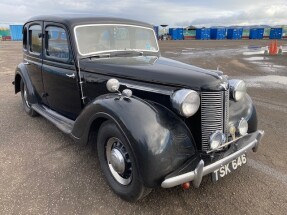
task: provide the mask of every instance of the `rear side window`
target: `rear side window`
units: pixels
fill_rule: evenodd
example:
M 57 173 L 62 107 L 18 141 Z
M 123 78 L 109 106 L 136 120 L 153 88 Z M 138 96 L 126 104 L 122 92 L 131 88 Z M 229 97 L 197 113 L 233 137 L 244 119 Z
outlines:
M 60 60 L 68 60 L 69 58 L 69 50 L 66 32 L 63 28 L 59 27 L 52 26 L 48 26 L 45 31 L 46 39 L 46 56 L 53 57 L 51 58 L 56 58 Z
M 40 25 L 31 25 L 29 29 L 29 40 L 30 52 L 32 52 L 37 54 L 41 53 L 42 47 L 42 29 Z

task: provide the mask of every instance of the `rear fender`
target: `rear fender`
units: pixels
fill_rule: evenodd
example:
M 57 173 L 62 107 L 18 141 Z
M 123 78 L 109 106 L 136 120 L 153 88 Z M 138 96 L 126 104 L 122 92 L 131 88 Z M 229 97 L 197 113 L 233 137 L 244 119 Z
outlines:
M 159 186 L 165 176 L 179 167 L 189 158 L 197 154 L 194 140 L 189 130 L 181 119 L 169 110 L 155 103 L 150 103 L 135 97 L 124 99 L 119 99 L 119 95 L 115 94 L 107 94 L 97 98 L 85 108 L 75 122 L 72 134 L 74 137 L 82 141 L 88 141 L 89 130 L 93 122 L 99 118 L 104 118 L 112 120 L 116 123 L 118 127 L 125 135 L 133 154 L 136 159 L 136 165 L 140 173 L 140 177 L 145 186 L 150 187 L 154 187 Z
M 21 91 L 21 80 L 23 80 L 27 88 L 28 98 L 29 103 L 33 104 L 36 103 L 37 103 L 36 95 L 31 81 L 26 67 L 24 63 L 20 63 L 17 67 L 15 73 L 14 86 L 15 90 L 15 94 L 16 94 Z

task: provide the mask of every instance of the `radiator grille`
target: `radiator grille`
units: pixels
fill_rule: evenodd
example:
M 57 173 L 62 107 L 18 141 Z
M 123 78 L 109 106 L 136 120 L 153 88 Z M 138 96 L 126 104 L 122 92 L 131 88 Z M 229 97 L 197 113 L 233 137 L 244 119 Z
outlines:
M 212 133 L 217 130 L 227 133 L 229 116 L 229 91 L 227 90 L 228 91 L 208 92 L 202 92 L 201 95 L 201 124 L 202 146 L 202 150 L 205 151 L 209 150 L 209 138 Z
M 225 99 L 224 104 L 225 108 L 224 117 L 224 132 L 226 135 L 230 132 L 228 131 L 229 115 L 229 90 L 225 91 Z

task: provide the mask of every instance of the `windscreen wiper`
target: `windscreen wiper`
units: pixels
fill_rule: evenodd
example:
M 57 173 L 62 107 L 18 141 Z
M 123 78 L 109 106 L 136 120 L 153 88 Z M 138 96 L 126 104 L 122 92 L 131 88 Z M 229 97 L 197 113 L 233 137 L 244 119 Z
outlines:
M 113 53 L 113 55 L 125 55 L 133 53 L 138 53 L 141 57 L 143 54 L 143 52 L 135 49 L 125 48 L 125 49 L 117 51 L 118 52 Z
M 130 51 L 138 53 L 141 55 L 143 55 L 143 51 L 140 51 L 135 49 L 125 48 L 126 51 Z
M 103 54 L 98 54 L 90 55 L 86 57 L 80 59 L 84 59 L 89 58 L 89 59 L 96 58 L 110 58 L 111 54 L 109 53 L 101 53 Z
M 92 58 L 110 58 L 111 54 L 109 53 L 101 53 L 103 54 L 99 54 L 90 56 Z

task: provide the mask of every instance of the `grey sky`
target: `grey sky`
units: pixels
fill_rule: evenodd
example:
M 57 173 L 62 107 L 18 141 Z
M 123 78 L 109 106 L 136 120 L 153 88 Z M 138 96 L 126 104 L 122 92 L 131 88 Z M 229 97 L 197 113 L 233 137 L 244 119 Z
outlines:
M 0 23 L 22 23 L 30 17 L 35 15 L 65 13 L 92 13 L 101 16 L 108 16 L 128 18 L 144 21 L 156 25 L 162 24 L 166 23 L 173 27 L 184 27 L 188 25 L 204 26 L 219 25 L 249 25 L 258 24 L 281 25 L 287 25 L 287 1 L 279 0 L 265 1 L 267 0 L 242 0 L 238 1 L 226 0 L 202 0 L 198 1 L 186 0 L 165 1 L 161 0 L 103 0 L 99 1 L 95 0 L 42 0 L 1 0 L 0 5 Z

